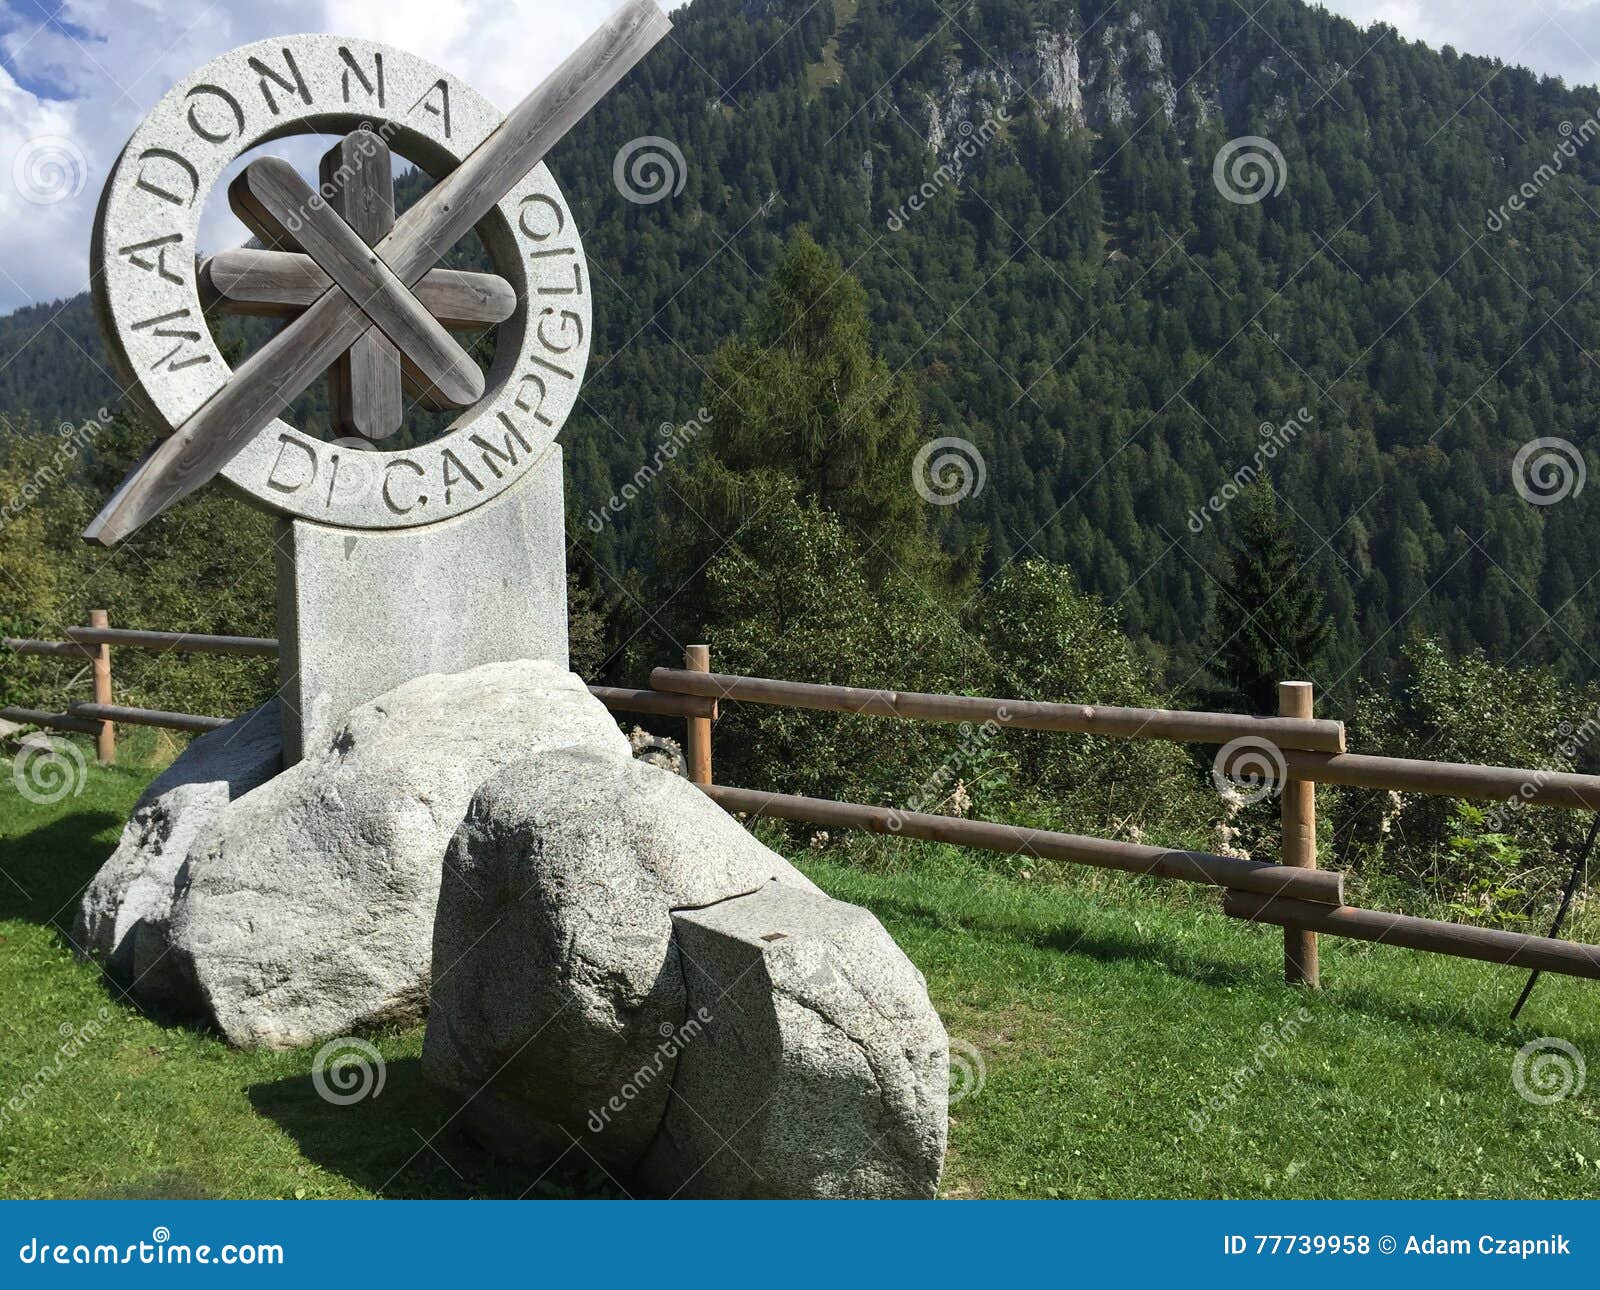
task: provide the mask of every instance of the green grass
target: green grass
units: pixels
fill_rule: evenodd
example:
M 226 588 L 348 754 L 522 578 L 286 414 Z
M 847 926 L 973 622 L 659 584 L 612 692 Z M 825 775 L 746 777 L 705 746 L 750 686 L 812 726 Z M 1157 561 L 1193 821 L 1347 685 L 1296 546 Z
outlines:
M 1517 1047 L 1538 1036 L 1560 1036 L 1600 1062 L 1600 1008 L 1594 983 L 1546 976 L 1516 1027 L 1505 1020 L 1524 977 L 1484 965 L 1324 939 L 1325 992 L 1313 997 L 1280 984 L 1280 937 L 1221 918 L 1204 892 L 1092 873 L 1061 882 L 1019 881 L 946 849 L 899 843 L 874 849 L 871 868 L 803 858 L 803 867 L 832 894 L 871 907 L 926 975 L 971 1091 L 954 1105 L 945 1192 L 951 1196 L 1592 1197 L 1600 1193 L 1600 1073 L 1583 1093 L 1545 1107 L 1519 1098 L 1510 1078 Z M 8 1196 L 519 1196 L 531 1181 L 447 1131 L 425 1146 L 445 1118 L 419 1079 L 420 1029 L 374 1037 L 388 1067 L 382 1096 L 345 1108 L 323 1102 L 310 1083 L 312 1053 L 234 1052 L 213 1036 L 143 1018 L 73 956 L 64 936 L 78 893 L 111 848 L 146 773 L 92 769 L 80 795 L 46 807 L 23 801 L 6 778 L 0 788 L 0 1194 Z M 556 1172 L 533 1195 L 609 1194 L 603 1178 Z M 1274 1055 L 1260 1054 L 1264 1025 L 1279 1034 L 1292 1030 Z M 54 1073 L 58 1053 L 72 1032 L 85 1038 Z M 32 1095 L 26 1089 L 41 1066 L 54 1072 Z M 1216 1097 L 1208 1124 L 1191 1119 Z
M 826 43 L 818 61 L 805 68 L 806 99 L 813 100 L 826 88 L 840 83 L 843 76 L 843 68 L 839 54 L 841 33 L 856 18 L 859 8 L 859 0 L 836 0 L 834 31 Z

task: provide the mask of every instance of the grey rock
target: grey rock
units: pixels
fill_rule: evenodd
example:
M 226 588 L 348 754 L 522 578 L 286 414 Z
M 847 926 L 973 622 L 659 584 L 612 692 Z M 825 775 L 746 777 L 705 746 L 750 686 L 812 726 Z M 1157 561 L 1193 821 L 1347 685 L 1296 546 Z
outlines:
M 665 1123 L 640 1174 L 660 1194 L 707 1198 L 919 1198 L 936 1196 L 947 1138 L 948 1040 L 921 976 L 869 911 L 812 892 L 770 884 L 756 893 L 707 908 L 674 912 L 675 938 L 685 977 L 688 1014 L 704 1028 L 678 1057 Z
M 462 1121 L 486 1146 L 540 1168 L 577 1145 L 613 1173 L 629 1171 L 642 1156 L 663 1119 L 678 1053 L 694 1039 L 683 1032 L 687 1014 L 683 971 L 673 937 L 673 910 L 712 904 L 775 884 L 809 894 L 816 888 L 688 782 L 648 763 L 577 748 L 530 757 L 501 773 L 478 792 L 449 851 L 435 926 L 433 996 L 422 1060 L 427 1081 L 461 1106 Z
M 827 897 L 689 784 L 648 764 L 571 748 L 528 758 L 482 786 L 449 850 L 435 927 L 433 996 L 422 1060 L 424 1077 L 458 1109 L 460 1122 L 494 1152 L 542 1169 L 563 1156 L 593 1159 L 626 1187 L 702 1197 L 924 1197 L 936 1194 L 947 1138 L 948 1042 L 919 973 L 869 912 Z
M 553 444 L 513 488 L 465 515 L 411 529 L 358 531 L 281 518 L 276 544 L 281 697 L 285 709 L 285 760 L 288 765 L 327 745 L 352 709 L 417 676 L 463 672 L 486 663 L 535 658 L 567 667 L 568 653 L 561 450 Z M 346 473 L 366 469 L 369 486 L 381 484 L 382 454 L 346 452 Z M 517 445 L 508 438 L 506 453 L 517 456 Z
M 230 803 L 270 780 L 282 767 L 277 703 L 269 703 L 194 741 L 148 787 L 134 807 L 116 849 L 91 882 L 79 905 L 72 937 L 79 954 L 94 958 L 116 979 L 157 1010 L 192 1013 L 197 1007 L 194 984 L 180 960 L 168 953 L 170 919 L 182 864 L 197 836 L 215 824 Z
M 426 1008 L 433 923 L 444 853 L 478 787 L 499 770 L 536 752 L 581 744 L 600 760 L 630 761 L 627 742 L 610 716 L 576 676 L 547 662 L 492 663 L 457 675 L 419 677 L 352 711 L 333 740 L 261 788 L 233 803 L 190 850 L 186 883 L 173 910 L 171 937 L 174 952 L 189 961 L 207 1011 L 230 1041 L 241 1046 L 293 1047 L 369 1026 L 417 1022 Z
M 901 109 L 910 119 L 925 118 L 929 147 L 938 160 L 961 171 L 963 147 L 986 116 L 981 104 L 995 100 L 1012 110 L 1057 111 L 1066 123 L 1101 130 L 1129 121 L 1145 94 L 1153 98 L 1171 126 L 1188 125 L 1179 118 L 1180 95 L 1161 37 L 1134 12 L 1120 22 L 1108 19 L 1085 30 L 1043 28 L 1036 32 L 1032 44 L 975 58 L 966 66 L 951 66 L 933 92 L 907 87 L 908 102 Z M 1192 77 L 1184 103 L 1199 105 L 1260 74 L 1277 75 L 1269 62 L 1248 67 L 1229 67 L 1221 61 L 1207 75 Z
M 280 774 L 276 703 L 197 741 L 149 789 L 136 808 L 117 851 L 92 882 L 80 908 L 75 938 L 147 1005 L 212 1021 L 232 1043 L 245 1046 L 292 1047 L 368 1026 L 419 1020 L 427 998 L 432 925 L 444 852 L 478 786 L 500 769 L 539 750 L 579 744 L 604 760 L 630 761 L 627 740 L 578 678 L 547 662 L 489 664 L 454 676 L 422 676 L 352 711 L 328 746 Z

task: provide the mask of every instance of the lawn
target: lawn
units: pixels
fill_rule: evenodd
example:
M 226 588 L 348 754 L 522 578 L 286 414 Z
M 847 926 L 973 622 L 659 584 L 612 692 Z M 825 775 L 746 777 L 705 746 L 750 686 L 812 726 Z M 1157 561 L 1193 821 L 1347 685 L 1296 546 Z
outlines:
M 1546 976 L 1516 1026 L 1506 1020 L 1524 975 L 1477 964 L 1334 940 L 1323 941 L 1325 992 L 1312 996 L 1281 985 L 1280 935 L 1220 917 L 1209 894 L 1095 872 L 1050 882 L 1005 876 L 951 849 L 896 842 L 866 868 L 801 857 L 803 868 L 831 894 L 871 907 L 922 970 L 951 1035 L 957 1075 L 945 1193 L 952 1197 L 1593 1197 L 1600 1193 L 1600 1081 L 1549 1106 L 1527 1102 L 1512 1085 L 1513 1057 L 1527 1041 L 1551 1035 L 1600 1060 L 1600 996 L 1595 983 Z M 419 1077 L 420 1029 L 373 1037 L 387 1064 L 382 1094 L 347 1107 L 323 1102 L 309 1079 L 313 1054 L 235 1052 L 212 1036 L 148 1021 L 73 956 L 65 935 L 80 890 L 109 851 L 147 775 L 92 768 L 80 794 L 46 807 L 22 800 L 6 776 L 0 791 L 0 1196 L 430 1197 L 615 1194 L 605 1179 L 564 1167 L 542 1179 L 499 1165 L 448 1129 Z

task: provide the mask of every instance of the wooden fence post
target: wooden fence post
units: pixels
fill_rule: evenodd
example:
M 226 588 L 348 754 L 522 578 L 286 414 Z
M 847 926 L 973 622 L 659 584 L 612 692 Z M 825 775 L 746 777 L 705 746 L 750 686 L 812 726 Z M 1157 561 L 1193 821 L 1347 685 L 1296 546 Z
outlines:
M 1286 777 L 1281 792 L 1282 863 L 1288 867 L 1317 868 L 1315 784 L 1309 781 Z M 1286 926 L 1284 930 L 1285 981 L 1317 990 L 1320 986 L 1318 937 L 1315 932 Z M 1309 718 L 1313 715 L 1314 695 L 1312 683 L 1304 681 L 1288 681 L 1279 683 L 1279 714 L 1286 717 Z
M 688 717 L 686 721 L 686 750 L 690 781 L 699 785 L 713 784 L 711 739 L 712 723 L 708 717 Z M 705 644 L 686 645 L 684 656 L 684 667 L 686 671 L 710 672 L 709 646 Z
M 101 705 L 111 705 L 113 701 L 111 673 L 110 646 L 103 643 L 96 646 L 92 661 L 94 703 Z M 96 737 L 97 761 L 103 765 L 114 764 L 116 755 L 114 723 L 101 720 Z M 93 609 L 89 615 L 89 626 L 97 628 L 109 627 L 108 612 L 102 609 Z

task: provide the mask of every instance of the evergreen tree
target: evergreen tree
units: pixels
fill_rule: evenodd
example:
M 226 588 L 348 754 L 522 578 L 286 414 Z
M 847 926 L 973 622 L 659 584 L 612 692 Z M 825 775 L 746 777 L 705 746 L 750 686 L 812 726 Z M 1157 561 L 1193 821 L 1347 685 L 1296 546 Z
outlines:
M 912 475 L 924 421 L 914 391 L 873 350 L 863 290 L 835 258 L 802 231 L 790 241 L 760 309 L 742 334 L 725 344 L 712 362 L 703 396 L 709 427 L 697 445 L 694 468 L 674 483 L 668 547 L 683 564 L 672 607 L 680 638 L 707 640 L 721 664 L 735 671 L 823 683 L 934 690 L 961 689 L 984 666 L 982 645 L 961 626 L 955 607 L 963 567 L 940 544 Z M 804 785 L 803 791 L 894 798 L 941 761 L 946 734 L 863 718 L 853 721 L 762 708 L 739 711 L 718 730 L 722 755 L 744 783 Z
M 1216 644 L 1215 669 L 1248 711 L 1264 714 L 1277 711 L 1277 682 L 1312 677 L 1332 632 L 1324 611 L 1324 594 L 1306 573 L 1290 526 L 1281 514 L 1271 478 L 1264 476 L 1241 492 L 1232 506 L 1228 577 L 1213 604 L 1213 638 Z
M 866 554 L 870 585 L 879 589 L 890 579 L 910 579 L 936 596 L 947 595 L 962 569 L 943 549 L 930 523 L 930 508 L 913 485 L 913 464 L 924 435 L 922 411 L 910 380 L 893 374 L 872 346 L 864 290 L 835 257 L 801 229 L 790 241 L 757 314 L 743 334 L 725 343 L 715 356 L 702 394 L 710 425 L 693 473 L 681 488 L 683 546 L 690 570 L 699 570 L 725 543 L 747 541 L 747 526 L 762 523 L 758 499 L 767 498 L 771 476 L 781 473 L 794 500 L 835 515 L 847 537 Z

